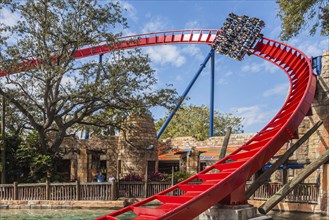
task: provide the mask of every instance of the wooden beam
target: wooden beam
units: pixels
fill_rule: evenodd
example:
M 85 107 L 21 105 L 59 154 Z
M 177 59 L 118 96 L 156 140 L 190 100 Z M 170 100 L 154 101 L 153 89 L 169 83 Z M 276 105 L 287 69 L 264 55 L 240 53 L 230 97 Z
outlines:
M 300 173 L 295 177 L 288 183 L 284 185 L 281 189 L 270 198 L 260 207 L 258 209 L 261 214 L 265 214 L 268 212 L 293 190 L 296 186 L 304 180 L 317 169 L 323 164 L 327 162 L 329 158 L 329 150 L 327 150 L 327 151 L 314 161 L 310 164 Z
M 257 189 L 267 181 L 270 177 L 280 166 L 282 164 L 293 154 L 295 150 L 297 150 L 314 132 L 323 124 L 322 120 L 314 124 L 313 127 L 308 130 L 296 143 L 292 146 L 279 158 L 278 158 L 276 162 L 259 177 L 256 180 L 246 191 L 246 195 L 245 193 L 247 199 L 251 197 Z
M 232 129 L 231 127 L 228 127 L 226 133 L 225 137 L 224 138 L 223 144 L 220 152 L 219 159 L 219 160 L 225 157 L 227 149 L 227 148 L 229 141 Z

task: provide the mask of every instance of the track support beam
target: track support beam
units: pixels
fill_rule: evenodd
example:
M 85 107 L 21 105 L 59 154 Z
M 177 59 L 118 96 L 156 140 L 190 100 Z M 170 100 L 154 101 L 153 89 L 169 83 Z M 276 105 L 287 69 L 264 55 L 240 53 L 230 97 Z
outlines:
M 257 210 L 262 214 L 266 214 L 268 212 L 291 192 L 292 192 L 295 187 L 304 180 L 317 169 L 323 164 L 327 162 L 329 159 L 329 150 L 327 150 L 327 151 L 314 161 L 310 164 L 300 173 L 293 179 L 288 183 L 284 185 L 281 189 L 270 198 L 261 206 Z
M 180 107 L 182 103 L 185 99 L 190 90 L 193 86 L 199 76 L 205 67 L 211 57 L 214 53 L 214 51 L 212 48 L 201 65 L 199 69 L 181 96 L 178 102 L 175 107 L 166 120 L 160 129 L 157 135 L 158 140 L 172 119 L 176 112 Z
M 228 127 L 225 135 L 222 147 L 220 153 L 219 158 L 220 160 L 224 158 L 226 154 L 228 145 L 230 139 L 231 131 L 232 133 L 232 128 L 230 127 Z
M 278 158 L 276 162 L 259 177 L 257 179 L 247 190 L 245 194 L 246 198 L 250 198 L 258 188 L 268 180 L 268 179 L 280 166 L 282 164 L 303 144 L 306 140 L 308 140 L 311 135 L 323 124 L 323 121 L 318 121 L 317 123 L 313 125 L 313 127 L 308 130 L 296 143 L 292 146 L 279 158 Z
M 213 53 L 211 57 L 211 68 L 210 85 L 210 114 L 209 131 L 209 137 L 213 137 L 214 133 L 214 97 L 215 73 L 215 53 Z

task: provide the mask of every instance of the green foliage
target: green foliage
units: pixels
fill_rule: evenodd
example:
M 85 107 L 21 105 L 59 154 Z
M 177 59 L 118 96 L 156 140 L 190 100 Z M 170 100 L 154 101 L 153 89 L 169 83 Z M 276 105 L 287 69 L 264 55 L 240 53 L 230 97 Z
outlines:
M 324 0 L 276 0 L 280 7 L 278 14 L 282 21 L 282 25 L 281 40 L 287 40 L 294 36 L 298 35 L 301 31 L 305 28 L 311 27 L 310 32 L 311 36 L 315 34 L 317 29 L 320 29 L 320 34 L 324 36 L 329 36 L 329 5 L 328 1 Z
M 210 119 L 209 107 L 205 106 L 198 106 L 190 105 L 192 106 L 182 107 L 178 110 L 168 126 L 162 135 L 160 139 L 164 139 L 169 137 L 192 136 L 199 140 L 204 140 L 208 138 L 209 132 L 209 117 Z M 220 136 L 224 135 L 228 127 L 231 127 L 233 133 L 238 133 L 243 132 L 241 122 L 242 119 L 231 114 L 220 114 L 217 110 L 214 113 L 214 136 Z M 165 117 L 156 122 L 156 129 L 159 130 L 162 125 L 167 117 Z
M 177 171 L 179 172 L 175 172 L 174 175 L 174 182 L 177 183 L 182 181 L 192 176 L 192 175 L 185 172 L 183 172 Z
M 21 171 L 21 167 L 18 165 L 17 161 L 16 152 L 20 145 L 22 141 L 20 137 L 14 134 L 7 134 L 5 138 L 6 159 L 6 182 L 12 183 L 11 182 L 17 181 L 17 177 L 18 177 Z
M 58 160 L 58 157 L 49 151 L 40 151 L 41 146 L 38 140 L 38 134 L 35 132 L 33 132 L 28 134 L 25 138 L 14 136 L 6 136 L 6 162 L 7 178 L 7 182 L 14 182 L 14 181 L 26 183 L 27 182 L 45 182 L 46 179 L 52 180 L 53 176 L 54 170 L 55 165 Z
M 33 58 L 39 61 L 34 69 L 26 69 L 23 74 L 12 74 L 7 76 L 0 86 L 0 95 L 4 96 L 17 113 L 24 124 L 18 124 L 12 129 L 19 130 L 23 127 L 37 132 L 40 146 L 35 148 L 23 148 L 28 152 L 37 149 L 44 152 L 52 151 L 54 155 L 59 152 L 59 148 L 66 135 L 74 133 L 74 126 L 91 126 L 103 128 L 96 130 L 100 133 L 111 133 L 108 127 L 120 129 L 120 122 L 132 111 L 142 112 L 153 106 L 168 106 L 174 101 L 175 93 L 173 89 L 155 89 L 156 79 L 154 70 L 150 67 L 148 56 L 142 54 L 140 50 L 114 51 L 104 59 L 104 72 L 99 63 L 89 59 L 73 60 L 73 54 L 82 47 L 98 45 L 100 42 L 107 43 L 111 48 L 121 35 L 121 31 L 127 27 L 126 19 L 122 15 L 122 10 L 119 2 L 90 0 L 69 1 L 65 0 L 44 0 L 36 1 L 32 0 L 20 1 L 9 1 L 5 4 L 0 6 L 10 10 L 20 17 L 17 24 L 10 27 L 0 21 L 0 35 L 15 36 L 15 40 L 4 37 L 0 37 L 0 68 L 10 72 L 19 72 L 17 63 Z M 50 160 L 48 156 L 43 157 L 39 156 L 35 164 L 45 164 Z M 22 153 L 24 157 L 29 156 Z

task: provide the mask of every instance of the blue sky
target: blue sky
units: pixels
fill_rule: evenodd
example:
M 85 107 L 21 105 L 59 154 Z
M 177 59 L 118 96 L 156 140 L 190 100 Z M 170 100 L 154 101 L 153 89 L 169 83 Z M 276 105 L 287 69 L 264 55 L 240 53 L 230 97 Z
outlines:
M 223 113 L 233 113 L 244 118 L 243 122 L 245 133 L 258 132 L 275 115 L 282 105 L 285 99 L 289 86 L 287 78 L 283 72 L 275 66 L 263 60 L 253 56 L 247 57 L 241 62 L 216 54 L 216 68 L 215 109 Z M 120 0 L 121 5 L 126 9 L 125 15 L 128 20 L 129 29 L 123 31 L 124 36 L 159 31 L 190 29 L 219 29 L 231 11 L 239 15 L 246 15 L 264 20 L 266 25 L 262 32 L 265 37 L 279 40 L 280 26 L 280 19 L 276 16 L 279 6 L 273 1 L 266 0 L 260 1 L 153 1 L 137 1 Z M 143 48 L 144 52 L 149 54 L 152 61 L 152 66 L 156 71 L 159 89 L 167 84 L 172 84 L 179 94 L 183 92 L 209 51 L 209 46 L 203 45 L 166 45 L 160 46 Z M 329 48 L 329 39 L 318 35 L 310 37 L 306 31 L 286 42 L 302 51 L 309 56 L 316 56 L 321 55 L 321 51 Z M 189 93 L 190 99 L 184 104 L 209 105 L 210 64 L 209 63 Z M 0 14 L 0 19 L 4 19 L 7 24 L 14 24 L 20 18 L 3 9 Z M 151 110 L 155 119 L 165 116 L 166 110 L 162 108 L 155 108 Z
M 223 113 L 233 113 L 244 118 L 243 124 L 246 133 L 259 131 L 277 112 L 281 107 L 286 97 L 289 86 L 287 77 L 279 68 L 256 57 L 246 57 L 242 62 L 236 61 L 221 55 L 216 55 L 216 68 L 215 109 Z M 220 28 L 229 13 L 233 12 L 239 15 L 246 15 L 259 18 L 265 21 L 266 25 L 262 32 L 266 37 L 279 40 L 280 26 L 280 19 L 276 16 L 279 6 L 273 1 L 263 1 L 120 1 L 127 10 L 125 14 L 128 19 L 129 29 L 125 31 L 124 35 L 140 34 L 150 32 L 187 29 L 215 29 Z M 168 45 L 166 46 L 148 47 L 143 50 L 149 54 L 152 61 L 152 67 L 156 69 L 160 87 L 172 83 L 180 95 L 183 92 L 209 51 L 209 46 L 203 45 Z M 329 38 L 321 37 L 317 34 L 313 37 L 308 36 L 307 31 L 285 43 L 287 43 L 301 50 L 309 56 L 319 56 L 322 50 L 329 49 Z M 189 94 L 190 99 L 185 104 L 209 105 L 209 98 L 210 64 L 208 64 Z M 158 108 L 151 111 L 156 119 L 165 116 L 165 110 Z

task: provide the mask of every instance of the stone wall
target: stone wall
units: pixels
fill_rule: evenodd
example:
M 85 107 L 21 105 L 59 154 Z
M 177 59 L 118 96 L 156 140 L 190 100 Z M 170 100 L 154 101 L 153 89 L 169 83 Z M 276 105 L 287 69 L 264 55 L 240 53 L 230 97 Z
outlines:
M 311 138 L 309 147 L 310 153 L 317 157 L 323 153 L 324 151 L 329 150 L 329 50 L 323 53 L 322 62 L 322 71 L 321 76 L 318 77 L 316 95 L 313 104 L 313 109 L 315 113 L 312 118 L 315 122 L 320 119 L 323 120 L 323 124 L 317 132 Z M 320 191 L 320 198 L 321 210 L 323 214 L 329 215 L 329 183 L 328 179 L 329 175 L 329 161 L 324 165 L 317 171 L 320 175 L 320 182 L 321 186 Z
M 305 117 L 298 130 L 299 136 L 300 137 L 308 131 L 314 124 L 320 120 L 323 120 L 323 125 L 314 133 L 310 137 L 294 154 L 289 160 L 294 160 L 300 163 L 304 163 L 306 165 L 318 158 L 323 152 L 329 149 L 329 51 L 324 51 L 322 59 L 322 70 L 321 75 L 317 77 L 317 84 L 316 93 L 312 105 L 312 116 Z M 328 162 L 319 168 L 306 179 L 303 181 L 306 183 L 320 183 L 320 197 L 319 201 L 322 213 L 329 214 L 329 184 L 328 179 L 329 173 Z M 288 180 L 292 178 L 303 170 L 291 170 L 292 175 L 288 176 Z M 279 176 L 280 171 L 276 171 L 276 176 Z M 293 140 L 291 144 L 295 143 L 298 140 Z M 277 178 L 271 178 L 277 180 Z
M 61 146 L 61 150 L 65 152 L 63 159 L 71 161 L 70 172 L 70 179 L 73 181 L 78 180 L 82 182 L 93 182 L 96 174 L 100 169 L 100 161 L 105 160 L 107 164 L 106 166 L 107 176 L 114 175 L 117 173 L 116 166 L 116 161 L 118 157 L 118 141 L 119 137 L 115 136 L 103 137 L 97 137 L 93 136 L 89 139 L 79 139 L 75 137 L 69 137 L 65 138 Z
M 129 116 L 123 126 L 125 131 L 121 131 L 119 137 L 119 145 L 118 143 L 119 151 L 119 170 L 116 178 L 121 178 L 130 173 L 135 173 L 140 175 L 144 175 L 149 161 L 154 162 L 156 171 L 158 168 L 158 164 L 157 143 L 156 132 L 153 119 L 150 115 L 138 116 L 133 115 Z
M 88 147 L 94 151 L 94 154 L 97 153 L 99 154 L 99 159 L 102 161 L 106 161 L 106 175 L 107 177 L 114 176 L 115 178 L 117 171 L 117 160 L 119 153 L 118 146 L 119 148 L 118 142 L 119 144 L 119 136 L 99 137 L 93 136 L 89 139 L 84 141 L 88 142 Z
M 172 148 L 180 149 L 184 149 L 188 148 L 192 149 L 188 152 L 180 152 L 180 172 L 186 172 L 190 174 L 195 174 L 200 171 L 200 154 L 199 147 L 218 147 L 218 155 L 223 144 L 224 136 L 219 137 L 212 137 L 203 141 L 199 141 L 192 137 L 181 137 L 171 138 L 165 139 L 163 144 Z M 232 134 L 229 143 L 229 148 L 235 148 L 242 145 L 256 134 Z M 207 161 L 207 166 L 211 165 L 215 161 Z
M 197 140 L 193 137 L 183 137 L 169 138 L 164 140 L 165 144 L 172 147 L 184 148 L 195 147 L 219 147 L 223 146 L 224 136 L 219 136 L 217 137 L 212 137 L 203 141 L 199 141 Z M 256 134 L 248 133 L 243 133 L 241 134 L 231 134 L 229 145 L 241 145 L 248 141 L 249 139 L 255 135 Z
M 297 152 L 295 156 L 297 159 L 302 160 L 306 158 L 310 160 L 313 160 L 319 156 L 323 152 L 327 149 L 329 149 L 329 141 L 328 137 L 329 125 L 329 51 L 324 51 L 322 61 L 322 71 L 321 75 L 317 77 L 317 84 L 316 93 L 312 105 L 312 111 L 313 115 L 310 117 L 306 117 L 299 128 L 299 132 L 300 136 L 313 126 L 318 120 L 323 120 L 323 124 L 309 139 Z

